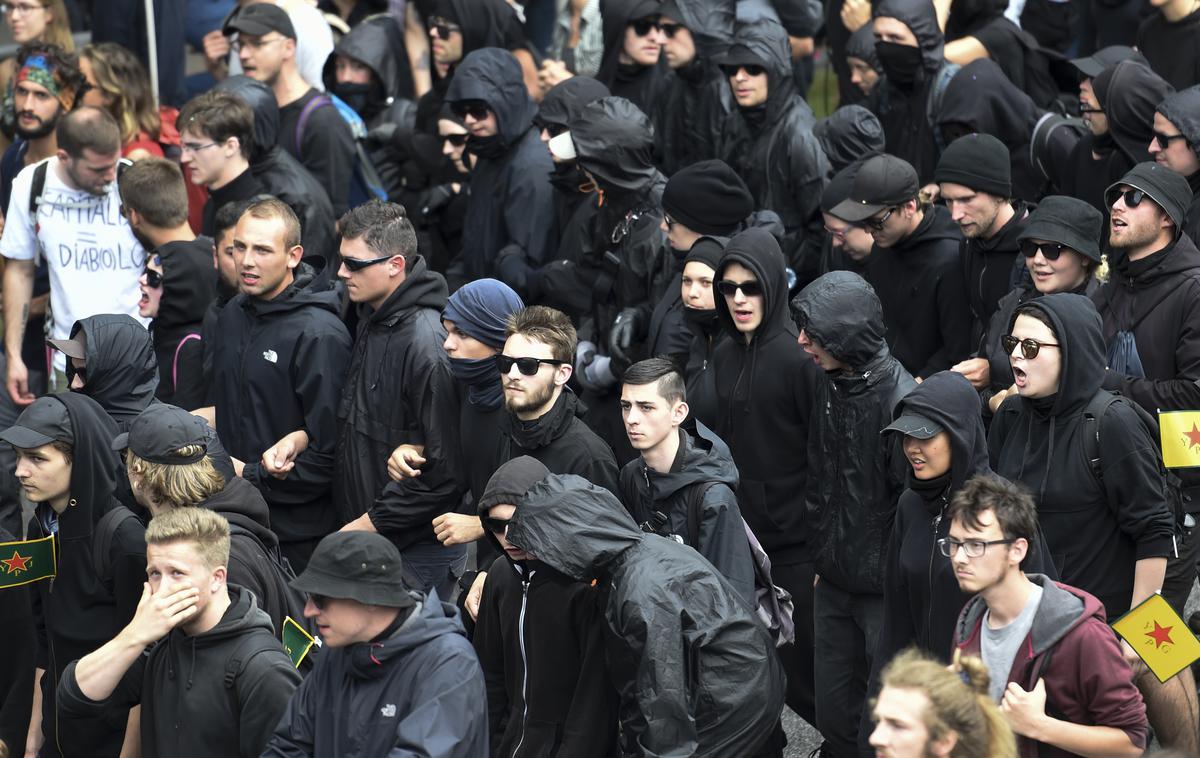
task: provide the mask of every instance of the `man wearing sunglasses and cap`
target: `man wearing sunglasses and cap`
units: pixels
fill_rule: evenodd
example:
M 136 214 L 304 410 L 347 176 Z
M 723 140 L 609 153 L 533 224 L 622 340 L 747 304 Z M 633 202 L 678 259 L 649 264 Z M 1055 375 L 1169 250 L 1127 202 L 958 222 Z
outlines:
M 453 606 L 422 595 L 403 583 L 400 554 L 389 540 L 376 534 L 354 531 L 331 534 L 319 543 L 306 570 L 291 583 L 308 596 L 304 615 L 315 621 L 324 649 L 314 668 L 296 692 L 262 755 L 266 758 L 409 754 L 437 755 L 449 758 L 480 758 L 488 754 L 487 699 L 482 671 Z

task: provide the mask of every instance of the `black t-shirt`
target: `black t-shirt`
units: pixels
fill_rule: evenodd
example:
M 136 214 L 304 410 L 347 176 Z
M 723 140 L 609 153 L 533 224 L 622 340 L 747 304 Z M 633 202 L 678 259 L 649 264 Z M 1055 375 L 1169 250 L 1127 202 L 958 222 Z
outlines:
M 348 210 L 348 196 L 354 164 L 355 142 L 349 124 L 342 118 L 337 109 L 327 97 L 315 89 L 310 89 L 302 97 L 280 108 L 280 125 L 278 145 L 298 160 L 318 181 L 328 191 L 335 215 L 339 217 Z M 322 102 L 310 105 L 318 97 Z
M 1178 90 L 1200 83 L 1200 46 L 1196 45 L 1200 37 L 1200 9 L 1174 23 L 1167 22 L 1161 13 L 1156 13 L 1144 20 L 1137 33 L 1137 48 L 1147 59 L 1152 69 Z

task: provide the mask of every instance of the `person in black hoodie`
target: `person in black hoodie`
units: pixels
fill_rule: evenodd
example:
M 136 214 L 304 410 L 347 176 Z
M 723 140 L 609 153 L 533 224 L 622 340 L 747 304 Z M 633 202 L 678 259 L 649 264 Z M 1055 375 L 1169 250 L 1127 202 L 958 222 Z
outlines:
M 814 593 L 816 706 L 817 726 L 834 755 L 852 754 L 856 748 L 861 713 L 865 710 L 866 686 L 883 616 L 883 573 L 887 544 L 897 499 L 903 488 L 904 462 L 896 440 L 879 437 L 878 432 L 892 417 L 893 408 L 916 383 L 887 349 L 881 304 L 868 283 L 852 272 L 829 272 L 809 285 L 790 303 L 800 332 L 797 341 L 812 361 L 825 373 L 813 396 L 814 413 L 808 439 L 807 458 L 821 462 L 824 473 L 808 476 L 805 501 L 809 530 L 815 546 L 815 569 L 819 579 Z
M 536 109 L 526 90 L 519 63 L 512 53 L 494 47 L 471 52 L 457 67 L 445 99 L 455 113 L 464 119 L 468 129 L 467 150 L 479 157 L 471 172 L 471 192 L 464 223 L 463 250 L 446 273 L 452 290 L 471 280 L 494 275 L 528 299 L 536 286 L 532 279 L 549 257 L 554 214 L 553 189 L 548 178 L 554 165 L 532 124 Z
M 823 274 L 838 270 L 852 271 L 866 278 L 874 240 L 868 228 L 860 224 L 849 222 L 834 215 L 833 210 L 850 197 L 853 190 L 855 175 L 866 158 L 851 164 L 840 170 L 833 176 L 822 194 L 821 203 L 822 218 L 824 222 L 825 240 L 823 244 L 820 271 Z
M 659 22 L 662 0 L 604 0 L 601 9 L 604 45 L 604 52 L 596 79 L 607 86 L 613 96 L 625 98 L 647 114 L 653 111 L 669 79 L 669 67 L 661 49 L 665 37 Z
M 219 515 L 201 508 L 180 508 L 155 517 L 146 531 L 146 584 L 136 613 L 126 626 L 105 645 L 67 666 L 59 686 L 59 702 L 65 721 L 100 713 L 116 704 L 141 707 L 138 734 L 126 740 L 148 756 L 259 756 L 301 679 L 251 592 L 226 582 L 231 539 L 229 524 Z
M 1127 169 L 1147 159 L 1148 145 L 1154 137 L 1153 116 L 1157 107 L 1166 96 L 1174 92 L 1174 88 L 1144 64 L 1133 60 L 1124 60 L 1107 69 L 1094 79 L 1093 88 L 1106 117 L 1110 133 L 1118 149 L 1127 158 Z
M 1186 212 L 1183 232 L 1195 243 L 1200 244 L 1200 84 L 1166 96 L 1157 106 L 1153 121 L 1154 137 L 1149 146 L 1148 151 L 1156 163 L 1176 171 L 1187 179 L 1194 194 Z
M 861 104 L 873 91 L 883 73 L 876 51 L 873 24 L 868 22 L 851 34 L 846 44 L 845 55 L 845 66 L 848 71 L 844 79 L 839 73 L 839 86 L 844 93 L 850 84 L 855 88 L 849 91 L 854 98 L 840 98 L 839 101 L 847 104 Z
M 819 199 L 830 172 L 822 147 L 812 131 L 815 120 L 811 109 L 796 90 L 787 32 L 775 20 L 763 18 L 739 25 L 730 49 L 719 61 L 734 96 L 737 108 L 727 120 L 718 142 L 717 155 L 745 180 L 758 208 L 775 211 L 782 219 L 786 234 L 780 243 L 789 266 L 795 275 L 795 286 L 803 286 L 816 277 L 822 236 Z
M 964 278 L 959 250 L 962 235 L 945 207 L 928 205 L 918 198 L 918 175 L 910 164 L 888 153 L 868 159 L 857 168 L 849 197 L 831 210 L 830 214 L 851 223 L 863 224 L 875 239 L 865 278 L 872 284 L 882 303 L 889 350 L 915 378 L 920 379 L 947 368 L 964 359 L 970 351 L 970 313 L 962 284 Z
M 345 371 L 350 362 L 350 336 L 338 316 L 340 302 L 325 273 L 302 261 L 299 222 L 289 206 L 273 197 L 252 201 L 235 227 L 233 248 L 242 291 L 222 310 L 217 322 L 221 337 L 214 358 L 216 429 L 235 460 L 235 472 L 259 488 L 272 510 L 272 525 L 280 538 L 282 551 L 294 567 L 302 568 L 319 538 L 338 527 L 340 520 L 332 502 L 336 413 Z M 259 461 L 264 451 L 286 434 L 302 428 L 313 440 L 286 479 L 272 478 Z
M 63 722 L 56 695 L 66 665 L 103 645 L 132 618 L 139 601 L 145 569 L 145 547 L 142 525 L 135 518 L 119 519 L 107 544 L 96 544 L 96 527 L 108 512 L 120 506 L 115 497 L 120 465 L 111 444 L 119 429 L 94 399 L 72 392 L 38 398 L 22 412 L 15 425 L 0 433 L 0 438 L 17 449 L 16 477 L 36 507 L 27 537 L 31 540 L 54 536 L 57 565 L 54 580 L 35 583 L 32 593 L 37 638 L 36 675 L 26 752 L 48 757 L 80 755 L 114 758 L 120 753 L 128 709 L 117 704 L 91 717 Z M 108 576 L 98 575 L 97 565 L 107 568 Z M 94 555 L 95 550 L 108 551 L 104 556 Z
M 210 406 L 215 402 L 213 398 L 213 358 L 216 343 L 221 339 L 217 327 L 217 321 L 220 313 L 232 298 L 238 294 L 238 277 L 233 255 L 233 234 L 238 220 L 246 208 L 247 202 L 233 202 L 221 207 L 214 216 L 213 233 L 213 267 L 216 272 L 216 292 L 203 317 L 201 329 L 201 343 L 204 349 L 202 375 L 205 388 L 204 405 Z
M 813 134 L 818 140 L 829 164 L 831 176 L 853 163 L 877 153 L 882 153 L 885 148 L 884 136 L 880 122 L 874 114 L 861 105 L 846 105 L 839 108 L 828 116 L 816 122 L 813 128 Z
M 0 743 L 16 752 L 24 751 L 31 720 L 36 665 L 37 635 L 31 602 L 33 586 L 9 586 L 0 593 L 0 616 L 6 620 L 0 631 L 0 644 L 6 652 L 0 663 Z M 20 542 L 20 536 L 12 534 L 0 524 L 0 543 Z
M 512 546 L 505 537 L 506 526 L 527 491 L 551 473 L 542 463 L 523 455 L 497 468 L 478 502 L 478 516 L 488 528 L 488 542 L 502 554 L 488 566 L 489 580 L 485 583 L 473 640 L 487 684 L 489 729 L 493 756 L 517 756 L 522 750 L 532 754 L 608 758 L 614 751 L 616 740 L 616 692 L 608 680 L 604 649 L 603 610 L 604 592 L 597 587 L 564 574 Z
M 716 270 L 723 255 L 727 238 L 705 236 L 695 242 L 684 258 L 681 285 L 684 321 L 690 335 L 689 349 L 684 371 L 690 412 L 688 416 L 711 429 L 716 427 L 718 416 L 718 406 L 713 358 L 716 347 L 721 341 L 731 339 L 719 322 L 715 299 Z
M 811 725 L 815 723 L 813 680 L 813 557 L 816 547 L 809 541 L 803 504 L 809 456 L 797 453 L 807 445 L 810 418 L 817 389 L 818 368 L 797 345 L 798 332 L 788 312 L 786 265 L 777 240 L 764 229 L 751 228 L 730 239 L 718 264 L 716 310 L 721 329 L 730 336 L 713 349 L 714 380 L 717 400 L 716 434 L 727 442 L 740 475 L 738 499 L 742 514 L 770 557 L 773 581 L 791 593 L 794 603 L 795 643 L 778 651 L 788 675 L 787 704 Z
M 1178 90 L 1193 85 L 1200 81 L 1200 57 L 1195 44 L 1196 36 L 1200 29 L 1200 10 L 1192 0 L 1153 0 L 1148 4 L 1155 10 L 1142 20 L 1136 34 L 1136 47 L 1144 53 L 1151 67 Z

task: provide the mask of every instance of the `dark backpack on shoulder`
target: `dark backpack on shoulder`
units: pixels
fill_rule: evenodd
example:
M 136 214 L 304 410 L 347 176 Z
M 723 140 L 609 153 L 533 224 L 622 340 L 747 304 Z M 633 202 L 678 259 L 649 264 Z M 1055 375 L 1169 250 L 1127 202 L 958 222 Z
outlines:
M 257 562 L 268 583 L 267 592 L 270 592 L 283 610 L 285 616 L 289 616 L 310 635 L 316 636 L 315 624 L 304 616 L 304 609 L 306 601 L 304 594 L 291 587 L 290 583 L 296 576 L 287 559 L 283 557 L 278 548 L 270 549 L 250 530 L 230 522 L 230 538 L 244 539 L 252 543 L 265 560 Z M 259 605 L 265 609 L 266 598 L 259 598 Z M 282 629 L 275 629 L 277 637 L 282 635 Z
M 110 554 L 116 532 L 130 519 L 141 523 L 137 515 L 125 505 L 117 505 L 105 513 L 96 524 L 93 531 L 92 548 L 93 572 L 102 586 L 111 594 L 114 589 Z

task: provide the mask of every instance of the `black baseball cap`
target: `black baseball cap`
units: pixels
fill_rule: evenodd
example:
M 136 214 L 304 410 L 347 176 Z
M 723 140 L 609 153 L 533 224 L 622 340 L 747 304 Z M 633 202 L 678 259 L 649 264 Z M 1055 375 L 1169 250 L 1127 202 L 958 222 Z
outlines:
M 927 417 L 911 411 L 906 411 L 882 432 L 895 431 L 919 439 L 926 440 L 931 438 L 943 431 L 943 427 Z
M 14 425 L 0 432 L 0 439 L 20 449 L 34 449 L 57 441 L 74 444 L 73 429 L 68 409 L 64 403 L 50 396 L 46 396 L 37 399 L 22 412 Z
M 72 339 L 48 339 L 47 343 L 71 358 L 82 360 L 86 360 L 86 342 L 84 330 L 80 329 Z
M 285 37 L 295 40 L 297 36 L 294 26 L 287 12 L 274 3 L 257 3 L 235 10 L 226 21 L 222 32 L 227 36 L 235 32 L 253 36 L 263 36 L 272 31 L 278 32 Z
M 333 532 L 321 540 L 314 551 L 303 573 L 290 582 L 290 586 L 301 592 L 337 599 L 350 599 L 364 604 L 400 608 L 414 607 L 416 601 L 403 580 L 401 556 L 394 543 L 379 534 L 362 531 Z
M 828 212 L 837 218 L 853 223 L 860 222 L 887 208 L 899 205 L 918 196 L 919 186 L 917 173 L 909 163 L 893 155 L 881 154 L 869 158 L 862 162 L 855 174 L 849 197 L 836 205 Z
M 202 419 L 177 406 L 158 403 L 150 406 L 135 418 L 130 425 L 129 431 L 118 435 L 112 442 L 112 449 L 119 451 L 129 449 L 141 459 L 155 463 L 171 465 L 180 465 L 194 463 L 204 458 L 207 453 L 208 437 L 208 426 Z M 172 453 L 186 446 L 200 446 L 202 451 L 190 456 L 180 456 Z
M 1148 66 L 1148 62 L 1142 54 L 1130 47 L 1121 45 L 1114 45 L 1100 49 L 1090 56 L 1071 60 L 1070 63 L 1086 78 L 1094 78 L 1105 70 L 1125 60 L 1130 59 Z

